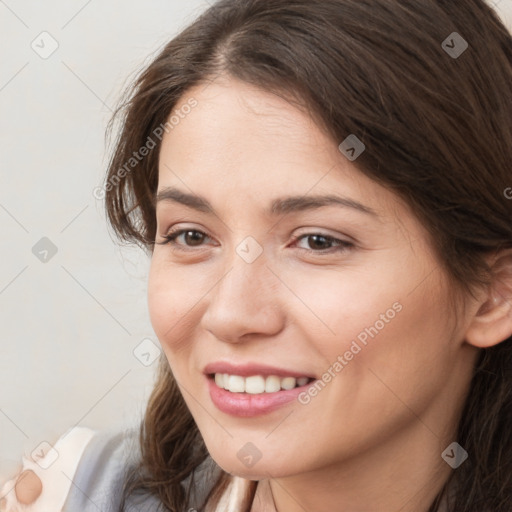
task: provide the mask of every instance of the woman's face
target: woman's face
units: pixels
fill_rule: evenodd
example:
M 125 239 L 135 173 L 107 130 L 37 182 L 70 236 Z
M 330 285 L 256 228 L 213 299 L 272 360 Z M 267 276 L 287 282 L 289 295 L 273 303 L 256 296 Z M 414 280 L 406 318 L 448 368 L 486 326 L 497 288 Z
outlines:
M 438 459 L 445 446 L 445 432 L 453 430 L 470 375 L 475 351 L 464 342 L 465 318 L 456 323 L 449 305 L 446 278 L 429 245 L 424 229 L 397 196 L 361 174 L 338 147 L 311 119 L 281 98 L 234 80 L 223 80 L 190 89 L 176 108 L 180 113 L 164 137 L 160 155 L 156 239 L 149 278 L 149 305 L 151 321 L 185 399 L 213 458 L 225 471 L 254 479 L 292 475 L 346 462 L 366 452 L 409 446 L 415 454 L 422 439 L 439 444 Z M 171 231 L 186 230 L 170 244 L 160 244 Z M 180 108 L 187 103 L 195 108 Z

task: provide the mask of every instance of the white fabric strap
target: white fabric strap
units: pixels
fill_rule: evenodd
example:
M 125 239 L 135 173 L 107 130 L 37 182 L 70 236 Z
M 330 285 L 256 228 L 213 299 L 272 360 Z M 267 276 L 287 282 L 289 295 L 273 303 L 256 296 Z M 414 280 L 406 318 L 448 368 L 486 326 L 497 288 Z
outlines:
M 61 512 L 72 485 L 72 481 L 85 448 L 97 431 L 82 427 L 75 427 L 70 429 L 58 439 L 53 447 L 48 443 L 43 443 L 33 452 L 31 457 L 22 456 L 22 468 L 16 476 L 4 484 L 0 491 L 0 512 Z M 25 471 L 33 472 L 30 476 L 31 482 L 40 480 L 42 489 L 38 497 L 29 504 L 19 503 L 20 490 L 17 492 L 16 485 L 18 480 L 19 488 L 22 488 L 23 475 Z

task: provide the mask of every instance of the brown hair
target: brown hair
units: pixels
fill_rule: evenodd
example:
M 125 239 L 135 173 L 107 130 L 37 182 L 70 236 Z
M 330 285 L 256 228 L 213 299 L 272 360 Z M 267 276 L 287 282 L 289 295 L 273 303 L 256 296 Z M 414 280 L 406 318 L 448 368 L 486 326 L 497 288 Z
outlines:
M 483 0 L 317 0 L 219 0 L 166 46 L 136 80 L 112 120 L 111 131 L 119 119 L 120 125 L 108 171 L 105 202 L 109 222 L 120 240 L 138 244 L 151 254 L 156 234 L 154 197 L 158 182 L 159 137 L 154 150 L 126 171 L 126 162 L 159 131 L 190 88 L 224 73 L 286 98 L 307 110 L 338 144 L 353 133 L 366 145 L 366 151 L 353 163 L 361 172 L 397 193 L 408 204 L 427 229 L 444 269 L 456 288 L 466 293 L 491 282 L 491 270 L 483 259 L 487 254 L 512 246 L 512 203 L 503 192 L 512 185 L 512 37 L 495 13 Z M 435 512 L 450 483 L 450 512 L 512 511 L 512 337 L 494 347 L 481 351 L 459 426 L 457 441 L 470 453 L 470 459 L 456 470 L 429 510 Z M 195 473 L 208 454 L 196 425 L 186 406 L 166 360 L 162 359 L 158 378 L 140 432 L 142 461 L 126 482 L 124 497 L 143 489 L 157 496 L 166 510 L 181 512 L 189 506 L 189 495 L 197 484 Z M 230 477 L 222 471 L 213 486 L 209 504 L 216 502 Z M 449 54 L 455 31 L 470 45 L 461 55 Z M 249 511 L 255 483 L 244 507 Z M 188 487 L 179 483 L 189 476 Z

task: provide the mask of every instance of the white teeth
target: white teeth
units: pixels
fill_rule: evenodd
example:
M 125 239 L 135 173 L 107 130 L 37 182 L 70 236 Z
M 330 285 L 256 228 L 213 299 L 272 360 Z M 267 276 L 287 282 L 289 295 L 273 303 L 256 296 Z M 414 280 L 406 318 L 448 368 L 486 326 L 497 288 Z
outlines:
M 257 394 L 265 392 L 265 381 L 264 377 L 260 376 L 250 376 L 245 379 L 245 392 L 252 394 Z
M 280 390 L 281 388 L 281 380 L 279 377 L 275 376 L 269 376 L 266 378 L 265 385 L 265 392 L 269 393 L 270 392 L 276 392 Z
M 281 387 L 286 390 L 288 390 L 292 389 L 296 387 L 296 379 L 292 377 L 285 377 L 287 378 L 283 378 L 281 382 Z
M 252 394 L 271 393 L 283 390 L 289 390 L 299 386 L 303 386 L 307 384 L 310 379 L 306 377 L 295 378 L 293 377 L 286 377 L 282 378 L 273 375 L 265 377 L 260 375 L 245 377 L 236 375 L 222 374 L 215 374 L 215 382 L 218 387 L 222 388 L 234 393 L 244 393 Z
M 227 384 L 226 389 L 227 389 L 232 392 L 245 392 L 245 380 L 243 377 L 235 375 L 229 375 L 227 379 L 225 375 L 225 382 L 227 380 Z
M 215 374 L 215 382 L 218 387 L 223 388 L 224 388 L 224 374 Z
M 306 377 L 302 377 L 297 379 L 297 385 L 300 386 L 304 386 L 310 380 Z

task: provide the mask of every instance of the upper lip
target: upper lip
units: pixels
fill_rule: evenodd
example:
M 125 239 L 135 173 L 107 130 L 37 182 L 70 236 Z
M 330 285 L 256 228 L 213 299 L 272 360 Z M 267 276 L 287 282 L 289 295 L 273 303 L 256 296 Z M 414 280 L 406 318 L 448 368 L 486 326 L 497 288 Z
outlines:
M 245 377 L 257 375 L 267 376 L 271 375 L 281 377 L 294 377 L 298 378 L 302 377 L 315 378 L 310 374 L 295 370 L 290 370 L 251 362 L 235 364 L 225 361 L 218 361 L 206 365 L 203 371 L 203 373 L 207 375 L 219 373 L 220 374 L 227 374 Z

